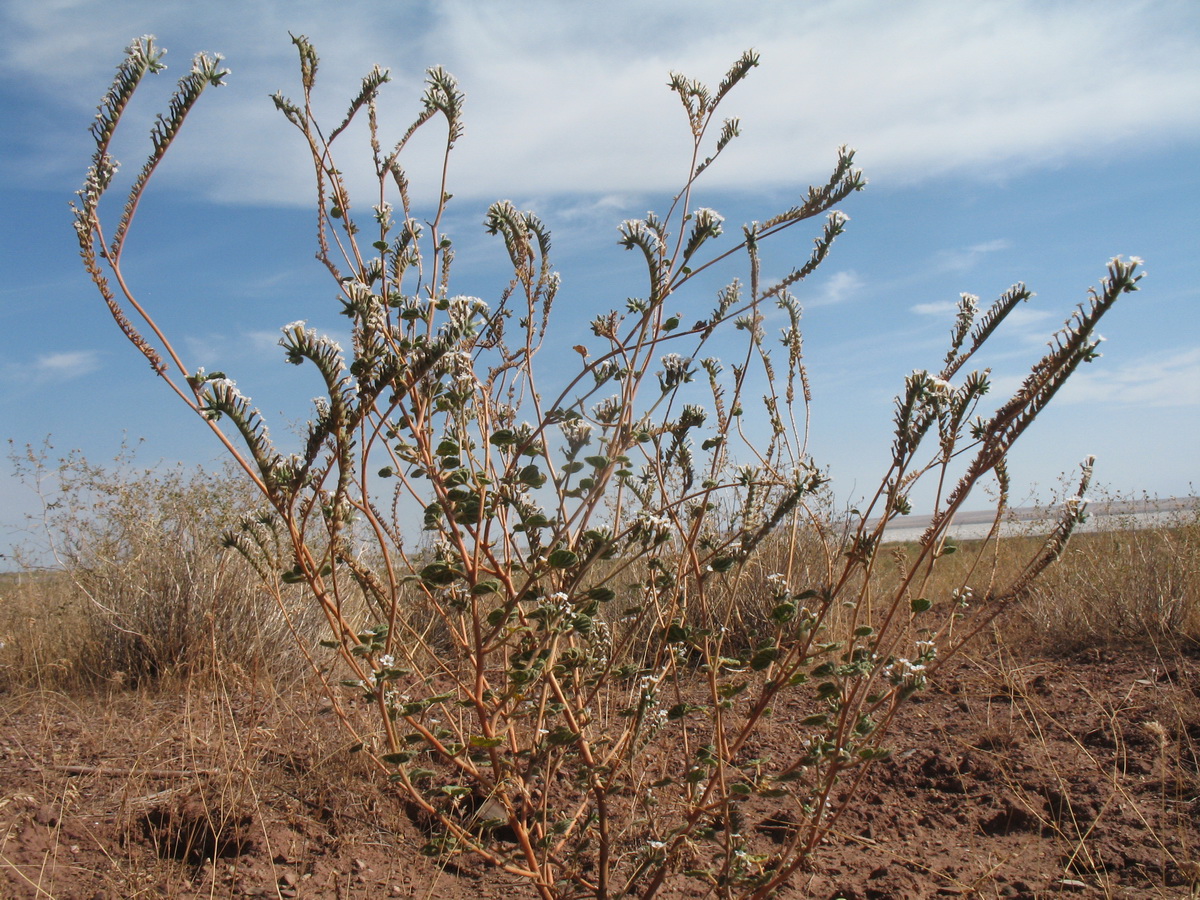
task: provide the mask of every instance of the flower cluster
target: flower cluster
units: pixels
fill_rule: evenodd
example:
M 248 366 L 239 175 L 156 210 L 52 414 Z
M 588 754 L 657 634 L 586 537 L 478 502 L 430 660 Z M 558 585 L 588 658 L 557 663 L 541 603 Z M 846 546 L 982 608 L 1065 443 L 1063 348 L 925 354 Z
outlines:
M 882 675 L 895 686 L 910 689 L 922 689 L 926 683 L 926 665 L 922 663 L 915 663 L 906 658 L 901 657 L 882 668 Z
M 663 371 L 658 374 L 661 389 L 665 393 L 683 384 L 691 381 L 694 370 L 691 366 L 692 362 L 691 358 L 685 358 L 675 353 L 670 353 L 662 356 Z
M 785 574 L 777 572 L 766 576 L 766 580 L 773 588 L 775 596 L 780 597 L 785 596 L 790 593 L 790 588 Z

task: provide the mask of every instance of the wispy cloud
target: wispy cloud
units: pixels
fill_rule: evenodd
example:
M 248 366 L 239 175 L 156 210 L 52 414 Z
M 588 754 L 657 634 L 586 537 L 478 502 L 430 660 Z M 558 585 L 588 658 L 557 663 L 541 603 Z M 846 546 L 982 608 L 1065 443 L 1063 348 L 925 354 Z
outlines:
M 261 354 L 279 351 L 280 330 L 256 330 L 247 332 L 245 336 L 255 352 Z
M 57 352 L 39 355 L 32 364 L 31 373 L 34 379 L 40 381 L 62 381 L 86 375 L 98 370 L 101 365 L 101 356 L 98 351 L 71 351 Z
M 968 247 L 944 250 L 936 254 L 933 261 L 933 265 L 938 271 L 949 272 L 966 272 L 973 268 L 987 255 L 1010 248 L 1013 244 L 1007 239 L 996 239 L 975 244 Z
M 1018 305 L 1007 314 L 1002 327 L 1008 333 L 1026 334 L 1036 330 L 1040 340 L 1048 336 L 1050 332 L 1048 325 L 1054 318 L 1055 314 L 1047 310 L 1033 307 L 1027 303 Z M 949 323 L 958 310 L 958 303 L 953 301 L 935 301 L 915 304 L 909 307 L 910 311 L 917 315 L 944 319 Z M 987 309 L 985 304 L 981 309 Z
M 865 285 L 864 279 L 855 270 L 843 270 L 835 273 L 810 295 L 806 294 L 803 298 L 803 305 L 807 308 L 811 308 L 841 304 L 853 299 L 861 294 Z
M 1074 376 L 1061 391 L 1061 403 L 1098 403 L 1160 407 L 1192 407 L 1200 405 L 1200 348 L 1176 351 L 1142 358 L 1115 368 L 1086 367 Z
M 264 97 L 276 89 L 297 92 L 288 30 L 313 36 L 323 59 L 318 104 L 338 118 L 364 69 L 373 61 L 395 66 L 395 79 L 380 106 L 388 137 L 398 136 L 417 111 L 422 66 L 442 63 L 457 75 L 468 95 L 468 127 L 455 168 L 455 193 L 468 197 L 535 196 L 563 192 L 613 194 L 676 189 L 689 146 L 680 103 L 662 87 L 666 71 L 676 69 L 715 84 L 739 52 L 752 45 L 762 52 L 762 66 L 730 100 L 727 114 L 741 115 L 746 135 L 728 148 L 729 164 L 712 168 L 710 186 L 791 186 L 823 177 L 839 143 L 857 146 L 869 174 L 897 180 L 934 179 L 953 171 L 989 180 L 1020 170 L 1200 137 L 1200 21 L 1190 4 L 1015 3 L 1000 5 L 854 0 L 835 4 L 769 4 L 747 11 L 716 0 L 666 0 L 658 4 L 612 0 L 601 17 L 549 0 L 479 4 L 456 0 L 383 6 L 352 0 L 337 7 L 279 1 L 215 7 L 207 17 L 194 7 L 137 0 L 7 4 L 0 29 L 5 81 L 13 96 L 33 96 L 59 130 L 30 137 L 21 158 L 49 176 L 78 166 L 87 109 L 102 92 L 120 49 L 132 35 L 153 29 L 172 51 L 175 75 L 193 49 L 223 49 L 234 72 L 228 88 L 204 103 L 164 178 L 214 199 L 246 203 L 308 203 L 309 173 L 301 145 Z M 414 185 L 424 184 L 436 169 L 440 139 L 432 136 L 413 147 Z
M 958 305 L 954 302 L 948 301 L 936 301 L 916 304 L 910 307 L 910 310 L 917 315 L 943 317 L 952 316 L 956 313 Z
M 39 354 L 28 362 L 9 361 L 4 364 L 2 372 L 3 380 L 8 385 L 38 386 L 65 382 L 70 380 L 88 375 L 100 369 L 102 365 L 102 353 L 91 350 L 81 351 L 61 351 Z

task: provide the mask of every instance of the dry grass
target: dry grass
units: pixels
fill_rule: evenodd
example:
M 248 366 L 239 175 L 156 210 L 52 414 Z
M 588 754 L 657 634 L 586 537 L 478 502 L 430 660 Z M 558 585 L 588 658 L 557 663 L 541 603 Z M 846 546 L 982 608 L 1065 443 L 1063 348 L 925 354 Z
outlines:
M 1047 571 L 1036 587 L 1033 596 L 1021 607 L 1019 620 L 1026 622 L 1033 636 L 1048 646 L 1067 651 L 1126 642 L 1150 642 L 1172 648 L 1182 643 L 1192 647 L 1200 645 L 1200 513 L 1193 512 L 1190 519 L 1173 526 L 1076 535 L 1060 564 Z
M 140 685 L 166 678 L 208 677 L 219 669 L 268 682 L 285 691 L 307 672 L 302 656 L 291 651 L 294 626 L 311 647 L 323 636 L 321 616 L 299 590 L 286 596 L 283 610 L 237 553 L 220 551 L 215 538 L 244 506 L 234 479 L 197 473 L 112 471 L 70 459 L 64 493 L 76 503 L 92 498 L 86 515 L 65 508 L 50 521 L 65 569 L 0 573 L 0 689 L 76 690 Z M 1008 643 L 1064 655 L 1092 647 L 1150 643 L 1167 656 L 1200 643 L 1200 512 L 1193 508 L 1164 525 L 1074 535 L 1062 558 L 1044 574 L 1028 597 L 1000 621 L 1000 632 Z M 775 596 L 765 577 L 790 567 L 800 585 L 820 583 L 828 566 L 824 542 L 813 540 L 768 542 L 738 578 L 713 595 L 709 608 L 693 611 L 694 624 L 725 627 L 731 648 L 750 646 L 769 624 Z M 983 603 L 990 589 L 1010 583 L 1040 548 L 1041 538 L 1031 535 L 1000 539 L 977 564 L 977 541 L 964 541 L 959 552 L 943 559 L 926 591 L 936 603 L 955 604 L 954 589 L 965 582 L 975 588 L 972 603 Z M 885 544 L 873 576 L 885 585 L 916 551 L 916 544 Z M 436 616 L 415 597 L 409 607 L 415 627 L 437 646 Z M 620 635 L 623 604 L 618 600 L 604 609 L 608 626 Z M 838 639 L 841 624 L 835 615 L 827 624 L 832 639 Z M 631 584 L 646 575 L 634 566 L 625 575 Z
M 42 455 L 31 453 L 16 461 L 19 474 L 40 491 L 46 511 L 39 536 L 42 557 L 53 564 L 0 575 L 0 687 L 8 685 L 70 690 L 100 686 L 139 685 L 178 675 L 205 676 L 223 667 L 281 679 L 295 678 L 302 670 L 302 657 L 279 649 L 294 646 L 293 627 L 304 642 L 315 644 L 321 620 L 296 591 L 282 596 L 282 604 L 264 592 L 254 572 L 239 556 L 219 550 L 218 538 L 252 503 L 248 493 L 231 475 L 176 468 L 164 471 L 135 468 L 131 454 L 122 454 L 111 467 L 95 465 L 77 455 L 67 456 L 51 471 Z M 26 558 L 38 548 L 26 548 Z

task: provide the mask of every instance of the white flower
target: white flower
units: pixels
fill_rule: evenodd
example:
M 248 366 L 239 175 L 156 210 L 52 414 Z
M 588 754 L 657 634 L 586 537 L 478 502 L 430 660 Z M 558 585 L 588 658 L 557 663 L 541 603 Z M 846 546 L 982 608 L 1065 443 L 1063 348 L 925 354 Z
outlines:
M 915 664 L 906 658 L 901 658 L 883 668 L 882 675 L 896 685 L 912 685 L 923 686 L 925 682 L 926 665 L 922 664 Z
M 395 662 L 394 657 L 390 654 L 386 654 L 379 657 L 379 662 L 380 666 L 385 668 L 392 667 Z

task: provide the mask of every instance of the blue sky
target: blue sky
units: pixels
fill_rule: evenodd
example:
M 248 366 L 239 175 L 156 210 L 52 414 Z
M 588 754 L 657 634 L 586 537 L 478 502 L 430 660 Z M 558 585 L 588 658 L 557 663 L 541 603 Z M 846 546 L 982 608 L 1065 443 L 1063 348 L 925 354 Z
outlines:
M 205 97 L 155 183 L 125 258 L 133 286 L 176 334 L 188 365 L 226 370 L 281 431 L 304 418 L 315 385 L 283 361 L 275 342 L 281 324 L 300 318 L 329 331 L 343 327 L 330 282 L 314 260 L 310 177 L 299 138 L 267 99 L 276 90 L 300 94 L 289 32 L 309 34 L 323 58 L 319 92 L 336 118 L 363 75 L 376 61 L 393 71 L 381 106 L 387 133 L 399 134 L 417 109 L 424 69 L 439 63 L 455 74 L 467 95 L 467 130 L 452 168 L 452 222 L 458 253 L 456 293 L 493 297 L 505 283 L 502 248 L 480 226 L 488 204 L 501 197 L 538 212 L 553 231 L 563 286 L 557 311 L 561 348 L 579 342 L 591 317 L 636 290 L 638 261 L 615 244 L 620 220 L 667 208 L 687 165 L 686 120 L 664 83 L 671 69 L 715 83 L 745 48 L 758 49 L 763 62 L 726 102 L 744 128 L 695 198 L 737 226 L 789 207 L 810 182 L 824 181 L 840 144 L 854 146 L 871 185 L 843 206 L 852 220 L 821 272 L 796 292 L 805 309 L 807 361 L 815 390 L 811 449 L 845 503 L 871 490 L 887 457 L 892 398 L 911 369 L 937 366 L 960 291 L 991 300 L 1017 280 L 1038 293 L 1009 324 L 989 358 L 998 392 L 1014 386 L 1113 255 L 1143 256 L 1148 276 L 1104 324 L 1104 355 L 1067 388 L 1013 456 L 1016 499 L 1046 493 L 1089 452 L 1098 455 L 1097 480 L 1116 492 L 1168 496 L 1195 492 L 1200 420 L 1200 6 L 1193 2 L 713 2 L 709 0 L 646 2 L 212 2 L 48 0 L 0 6 L 0 195 L 7 213 L 0 222 L 0 435 L 20 446 L 50 438 L 60 453 L 77 447 L 96 462 L 114 455 L 123 439 L 145 438 L 140 460 L 208 463 L 220 457 L 214 440 L 124 342 L 79 266 L 67 205 L 92 152 L 86 130 L 123 49 L 134 35 L 156 34 L 171 63 L 133 113 L 144 125 L 196 50 L 221 51 L 233 72 L 226 87 Z M 5 470 L 0 479 L 0 553 L 35 500 Z M 766 274 L 782 274 L 807 256 L 813 234 L 796 232 L 769 251 Z M 430 140 L 408 162 L 421 200 L 429 196 L 435 144 Z M 139 165 L 144 129 L 132 129 L 116 149 L 129 171 Z

